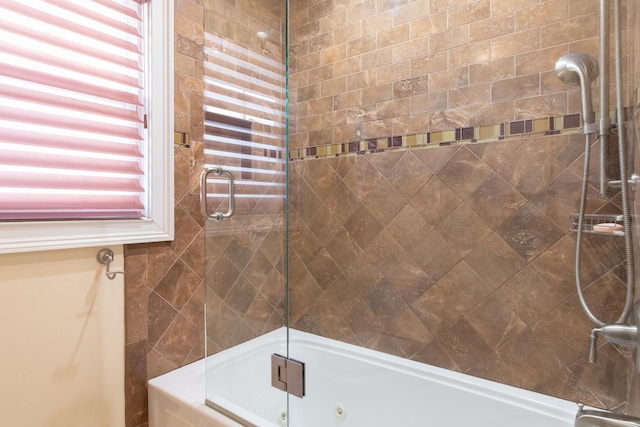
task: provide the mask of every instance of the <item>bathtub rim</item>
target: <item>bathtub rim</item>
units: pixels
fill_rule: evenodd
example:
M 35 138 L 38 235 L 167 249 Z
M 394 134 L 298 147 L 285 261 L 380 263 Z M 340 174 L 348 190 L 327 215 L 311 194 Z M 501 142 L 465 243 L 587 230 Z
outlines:
M 295 348 L 303 344 L 309 347 L 338 354 L 345 354 L 355 359 L 406 374 L 412 375 L 450 387 L 478 395 L 484 390 L 490 390 L 494 393 L 487 395 L 493 399 L 499 396 L 499 400 L 527 410 L 534 410 L 539 413 L 549 415 L 558 420 L 565 420 L 569 417 L 573 418 L 578 408 L 577 403 L 571 401 L 487 379 L 478 377 L 401 357 L 323 337 L 318 337 L 331 344 L 331 350 L 319 343 L 316 335 L 292 329 L 290 337 L 293 351 L 290 357 L 296 358 Z
M 338 354 L 372 365 L 431 381 L 469 393 L 495 399 L 526 410 L 536 412 L 563 421 L 574 418 L 578 407 L 574 402 L 482 378 L 430 365 L 393 355 L 293 329 L 288 330 L 290 348 L 286 344 L 287 329 L 282 327 L 251 340 L 151 379 L 148 381 L 150 389 L 155 387 L 171 395 L 177 395 L 191 407 L 199 407 L 224 419 L 233 421 L 237 427 L 252 427 L 261 426 L 263 421 L 267 426 L 279 427 L 274 423 L 241 408 L 238 412 L 220 406 L 206 396 L 207 361 L 221 360 L 214 366 L 223 367 L 240 359 L 270 347 L 270 351 L 278 348 L 290 357 L 296 358 L 296 348 L 305 348 Z M 187 393 L 180 386 L 180 378 L 184 373 L 188 374 L 191 385 L 200 382 L 201 390 L 195 393 Z M 247 420 L 239 414 L 250 414 Z M 288 395 L 284 394 L 283 401 L 287 402 Z M 238 405 L 230 404 L 236 411 Z M 200 374 L 201 382 L 196 378 Z

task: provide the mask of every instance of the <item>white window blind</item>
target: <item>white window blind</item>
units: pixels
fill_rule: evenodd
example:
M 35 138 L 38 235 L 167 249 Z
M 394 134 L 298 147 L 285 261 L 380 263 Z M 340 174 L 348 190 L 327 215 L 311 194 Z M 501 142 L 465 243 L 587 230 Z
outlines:
M 146 131 L 144 127 L 143 85 L 144 51 L 142 9 L 141 0 L 0 0 L 0 220 L 35 220 L 125 218 L 141 218 L 147 215 L 145 208 L 144 139 Z

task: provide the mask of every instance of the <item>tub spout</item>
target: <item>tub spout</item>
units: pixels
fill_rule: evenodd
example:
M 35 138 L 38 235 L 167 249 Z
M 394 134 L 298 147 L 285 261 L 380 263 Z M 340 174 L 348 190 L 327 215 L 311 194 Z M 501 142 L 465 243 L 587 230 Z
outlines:
M 611 343 L 631 348 L 636 350 L 636 359 L 635 368 L 640 373 L 640 335 L 639 331 L 640 325 L 640 300 L 633 305 L 633 324 L 609 324 L 593 329 L 590 336 L 591 340 L 589 355 L 589 361 L 595 364 L 597 356 L 597 338 L 601 336 Z
M 640 427 L 640 418 L 605 411 L 595 410 L 584 410 L 581 404 L 575 419 L 574 427 Z
M 589 360 L 592 364 L 596 362 L 597 356 L 596 343 L 598 336 L 602 336 L 609 342 L 627 347 L 635 348 L 639 345 L 638 332 L 638 327 L 634 325 L 618 324 L 609 324 L 598 328 L 594 328 L 591 333 L 591 342 L 589 356 Z

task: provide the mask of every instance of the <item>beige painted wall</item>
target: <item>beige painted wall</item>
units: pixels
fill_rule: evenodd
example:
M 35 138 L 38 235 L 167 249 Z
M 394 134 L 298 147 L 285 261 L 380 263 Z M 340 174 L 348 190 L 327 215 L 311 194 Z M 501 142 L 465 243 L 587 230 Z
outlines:
M 115 280 L 108 280 L 104 275 L 104 267 L 96 261 L 97 248 L 79 249 L 0 255 L 0 425 L 7 426 L 50 427 L 124 426 L 124 307 L 123 276 L 119 274 Z M 110 246 L 116 256 L 114 270 L 123 265 L 123 246 Z

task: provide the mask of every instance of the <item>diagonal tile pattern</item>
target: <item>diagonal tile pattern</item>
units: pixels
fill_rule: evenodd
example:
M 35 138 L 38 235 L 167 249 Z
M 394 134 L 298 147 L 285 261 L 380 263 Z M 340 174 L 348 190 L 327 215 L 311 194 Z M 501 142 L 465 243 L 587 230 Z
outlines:
M 584 386 L 581 382 L 586 372 L 582 358 L 587 350 L 590 324 L 576 302 L 573 268 L 574 235 L 569 230 L 569 214 L 576 211 L 580 188 L 573 163 L 579 161 L 581 140 L 570 134 L 428 149 L 417 149 L 332 158 L 315 158 L 291 163 L 291 212 L 295 212 L 295 226 L 291 231 L 291 250 L 305 274 L 290 282 L 293 327 L 420 361 L 567 398 L 579 393 L 585 400 L 612 408 L 625 400 L 625 393 L 611 382 L 623 380 L 617 351 L 603 352 L 612 362 L 589 366 L 589 371 L 615 368 L 616 375 L 595 374 L 597 385 Z M 587 297 L 597 302 L 596 311 L 610 317 L 621 305 L 615 289 L 623 284 L 615 274 L 625 255 L 615 236 L 589 236 L 584 255 L 583 276 Z M 604 199 L 591 187 L 587 206 L 594 212 L 617 209 L 618 198 Z M 309 198 L 316 202 L 313 210 L 303 205 Z M 350 215 L 336 213 L 339 206 L 346 206 Z M 599 400 L 599 388 L 605 391 L 604 401 Z

